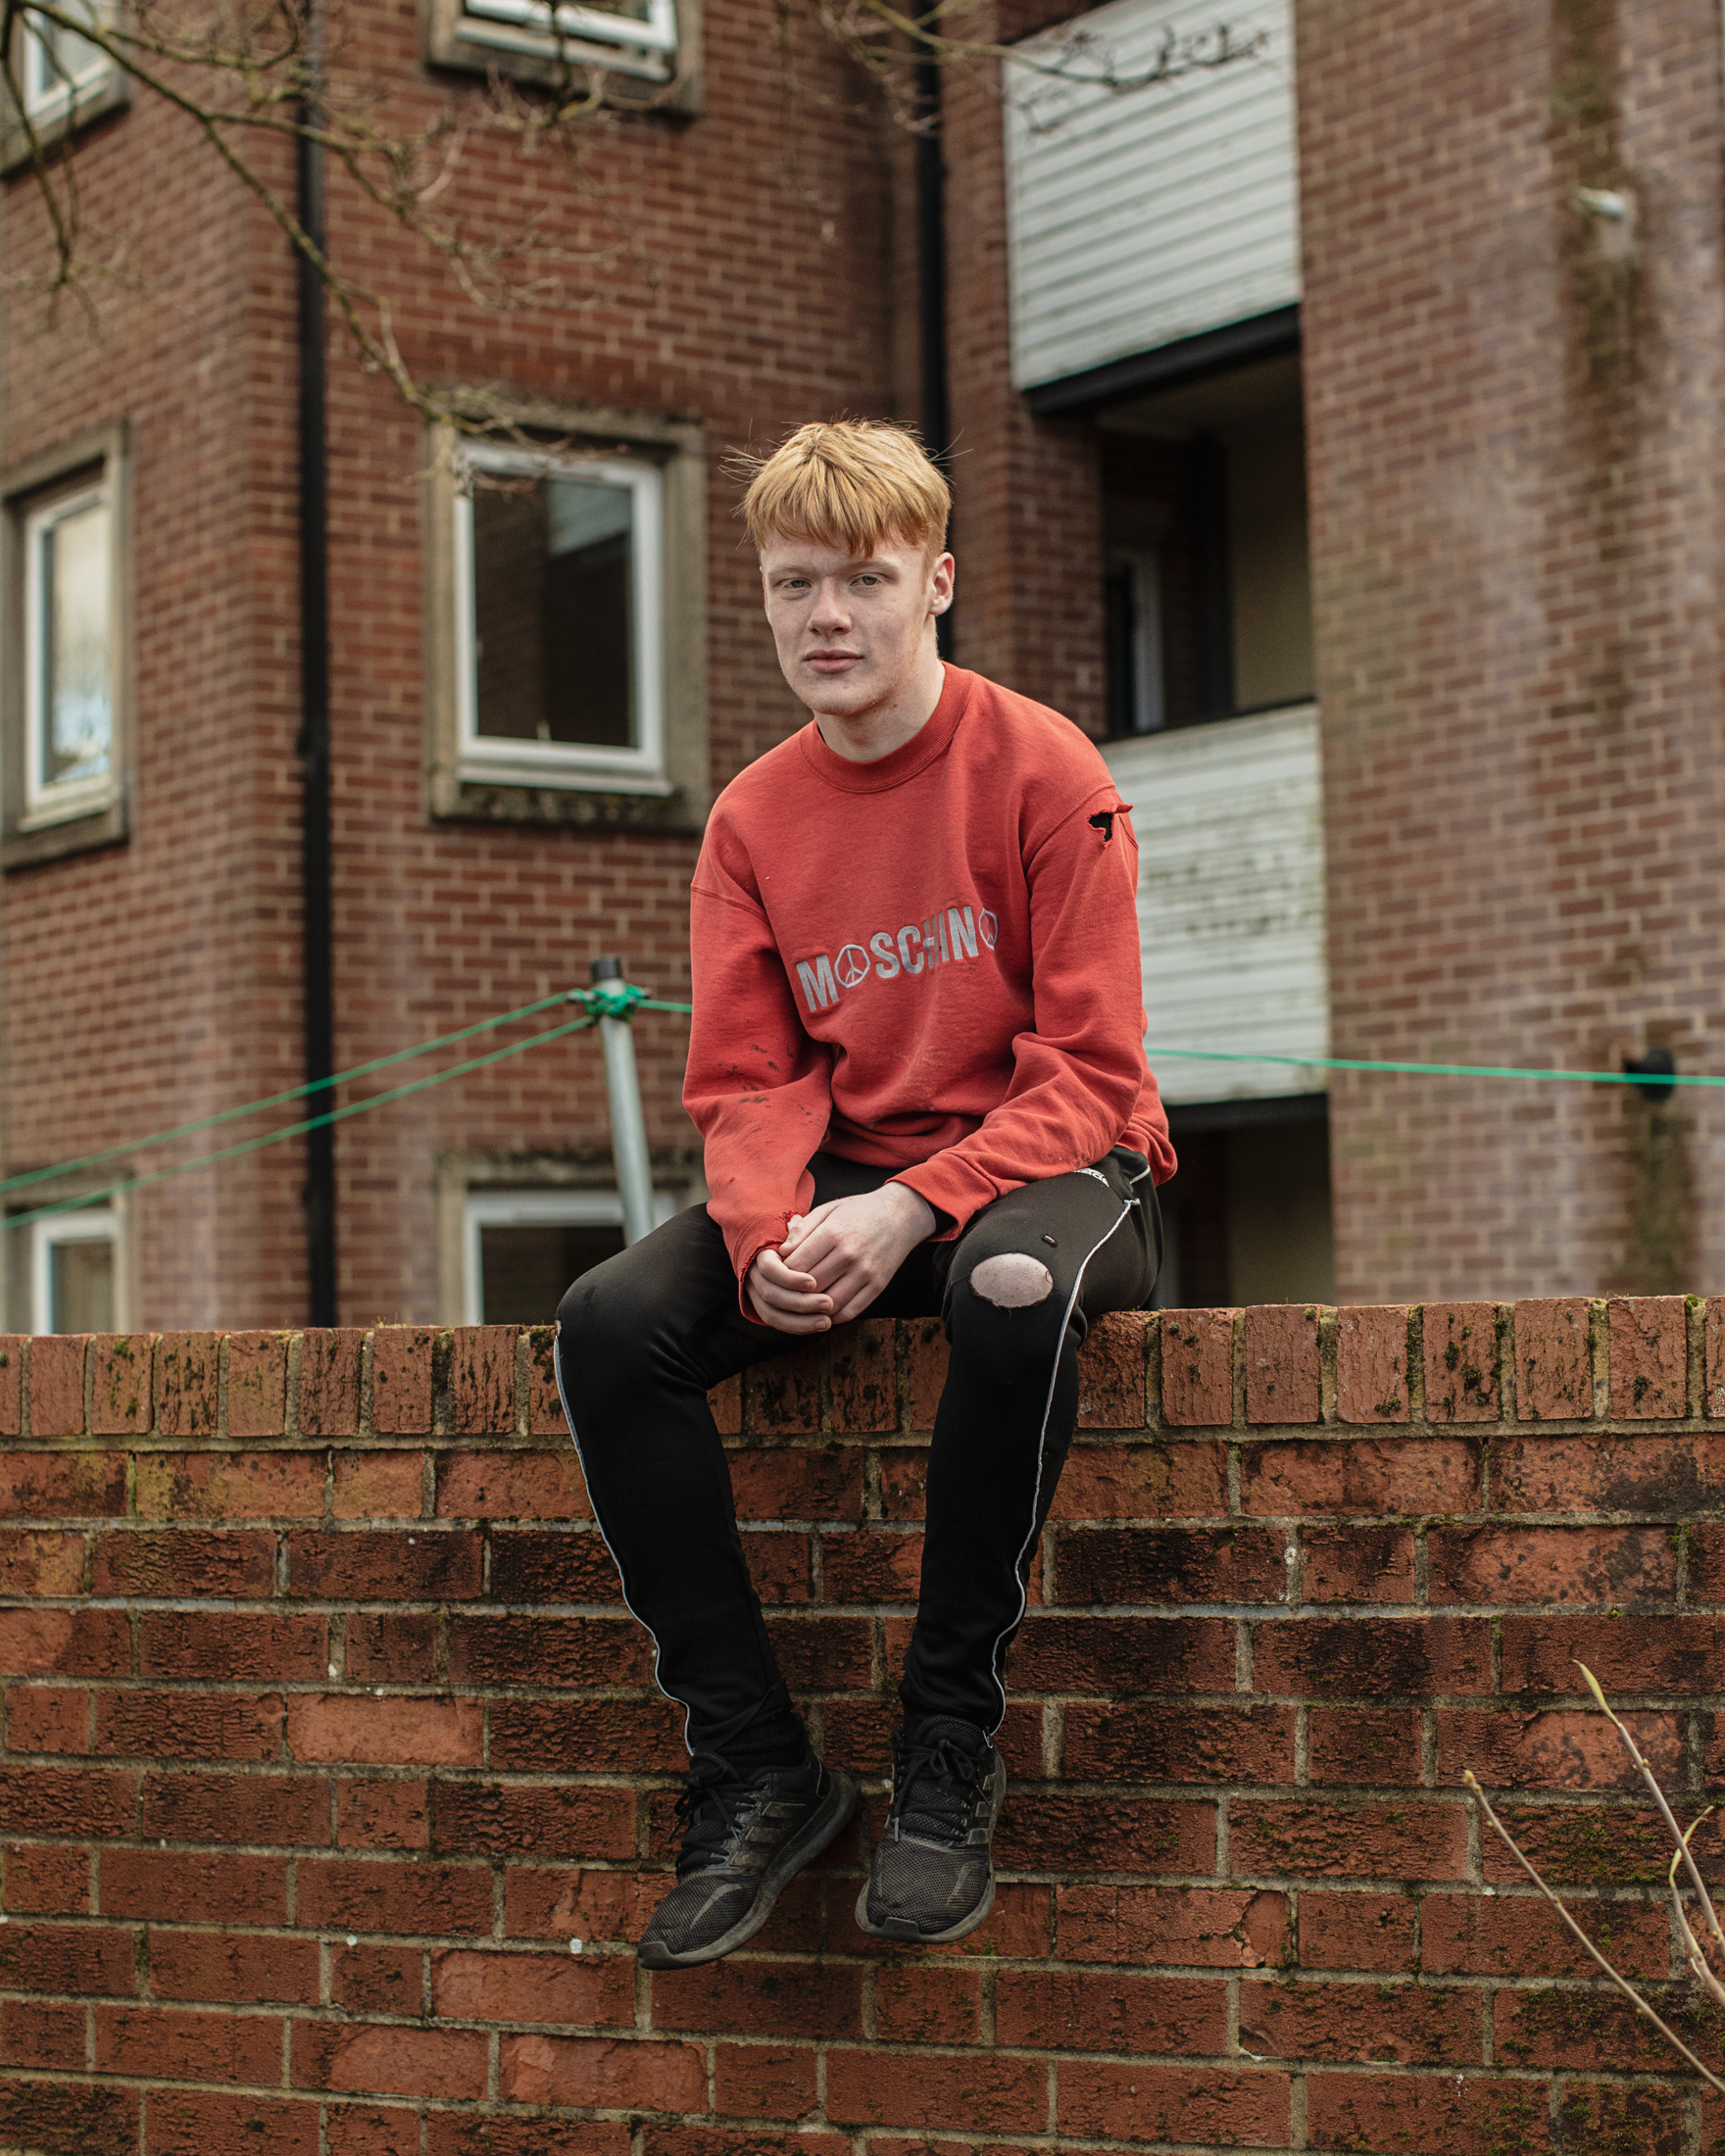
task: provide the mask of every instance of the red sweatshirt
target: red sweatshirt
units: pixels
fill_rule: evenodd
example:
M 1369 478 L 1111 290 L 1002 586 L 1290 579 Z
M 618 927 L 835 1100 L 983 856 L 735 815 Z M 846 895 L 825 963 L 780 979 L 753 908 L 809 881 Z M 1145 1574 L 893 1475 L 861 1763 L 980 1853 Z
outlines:
M 684 1102 L 704 1139 L 712 1206 L 740 1280 L 813 1200 L 808 1160 L 819 1150 L 890 1169 L 943 1216 L 936 1238 L 956 1236 L 976 1211 L 1012 1189 L 1095 1162 L 1120 1142 L 1147 1154 L 1158 1183 L 1175 1169 L 1165 1115 L 1144 1056 L 1134 831 L 1102 756 L 1067 718 L 951 665 L 937 709 L 910 743 L 863 764 L 834 755 L 813 722 L 743 771 L 715 803 L 692 887 L 693 1021 Z

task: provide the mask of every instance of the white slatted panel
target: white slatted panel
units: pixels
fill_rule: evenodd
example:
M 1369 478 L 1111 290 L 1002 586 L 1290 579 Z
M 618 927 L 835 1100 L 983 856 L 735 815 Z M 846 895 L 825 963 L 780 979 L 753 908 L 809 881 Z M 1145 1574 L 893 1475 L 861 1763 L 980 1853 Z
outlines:
M 1028 66 L 1008 67 L 1006 124 L 1013 377 L 1018 388 L 1032 386 L 1295 303 L 1301 292 L 1293 80 L 1292 0 L 1243 0 L 1231 9 L 1211 0 L 1115 0 L 1078 19 L 1089 48 L 1070 65 L 1092 71 L 1104 53 L 1117 78 L 1149 70 L 1165 28 L 1184 38 L 1215 30 L 1224 22 L 1237 44 L 1264 32 L 1261 53 L 1153 87 L 1127 92 L 1037 76 Z M 1062 52 L 1060 32 L 1049 32 L 1019 48 L 1027 55 L 1053 61 Z
M 1316 710 L 1307 707 L 1108 744 L 1104 751 L 1124 799 L 1132 803 L 1140 849 L 1139 910 L 1150 1060 L 1165 1100 L 1191 1102 L 1328 1090 L 1326 1072 L 1271 1063 L 1212 1063 L 1158 1055 L 1158 1047 L 1324 1055 L 1330 1054 L 1320 742 Z

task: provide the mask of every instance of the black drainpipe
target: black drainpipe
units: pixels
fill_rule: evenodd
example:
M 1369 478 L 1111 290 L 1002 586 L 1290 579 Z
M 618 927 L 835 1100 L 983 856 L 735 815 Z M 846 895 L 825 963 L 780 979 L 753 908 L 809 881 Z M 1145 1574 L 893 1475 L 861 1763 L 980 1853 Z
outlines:
M 948 477 L 951 428 L 947 338 L 947 291 L 944 208 L 945 172 L 941 118 L 941 62 L 929 54 L 917 60 L 915 72 L 917 111 L 924 129 L 916 137 L 915 171 L 922 434 L 931 458 Z M 953 613 L 951 609 L 936 619 L 938 647 L 943 658 L 952 656 Z
M 334 1069 L 329 760 L 329 633 L 327 539 L 325 294 L 319 270 L 301 254 L 298 259 L 301 645 L 303 816 L 303 949 L 305 1077 L 310 1085 L 328 1078 Z M 326 1124 L 306 1134 L 306 1198 L 310 1324 L 322 1328 L 337 1323 L 334 1130 Z M 326 244 L 323 151 L 302 134 L 298 146 L 298 214 L 302 227 L 321 256 Z M 312 46 L 309 93 L 301 108 L 302 123 L 315 122 L 320 111 L 321 24 L 315 4 L 307 27 Z M 332 1088 L 308 1094 L 307 1115 L 324 1112 L 335 1105 Z

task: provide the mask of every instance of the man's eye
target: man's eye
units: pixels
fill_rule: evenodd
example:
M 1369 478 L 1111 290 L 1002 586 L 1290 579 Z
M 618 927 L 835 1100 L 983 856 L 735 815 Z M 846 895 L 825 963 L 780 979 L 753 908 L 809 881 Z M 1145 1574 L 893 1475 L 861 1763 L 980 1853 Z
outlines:
M 864 574 L 856 579 L 859 583 L 869 585 L 877 584 L 881 579 L 875 574 Z

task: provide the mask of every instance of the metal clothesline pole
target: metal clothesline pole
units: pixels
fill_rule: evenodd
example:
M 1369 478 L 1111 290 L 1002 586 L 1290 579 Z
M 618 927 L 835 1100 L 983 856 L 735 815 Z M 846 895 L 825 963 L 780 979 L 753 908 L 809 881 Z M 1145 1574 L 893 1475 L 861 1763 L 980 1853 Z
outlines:
M 622 1208 L 625 1245 L 633 1245 L 650 1233 L 654 1225 L 654 1198 L 651 1169 L 631 1026 L 626 1007 L 621 1015 L 609 1013 L 600 1003 L 599 1024 L 604 1059 L 616 1178 Z M 592 960 L 591 976 L 595 986 L 625 980 L 621 957 L 611 956 Z

